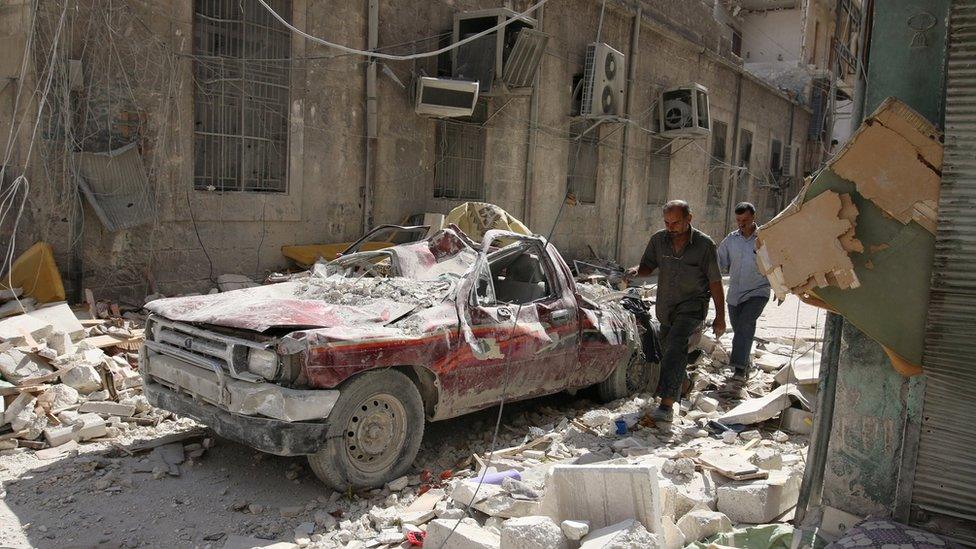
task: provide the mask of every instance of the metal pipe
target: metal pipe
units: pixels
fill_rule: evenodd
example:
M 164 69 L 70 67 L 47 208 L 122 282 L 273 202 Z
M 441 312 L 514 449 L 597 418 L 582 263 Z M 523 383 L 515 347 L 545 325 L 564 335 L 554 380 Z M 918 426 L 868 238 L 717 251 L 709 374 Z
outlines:
M 526 151 L 522 219 L 527 226 L 531 226 L 531 208 L 534 173 L 534 160 L 536 140 L 536 130 L 538 126 L 540 94 L 539 87 L 540 74 L 543 70 L 541 61 L 533 79 L 532 92 L 530 98 L 527 147 Z M 544 11 L 546 6 L 542 6 L 536 11 L 537 29 L 543 32 Z
M 366 71 L 366 111 L 365 170 L 363 190 L 363 223 L 362 232 L 366 233 L 373 227 L 373 210 L 375 175 L 375 148 L 377 137 L 377 66 L 375 58 L 370 58 Z M 378 44 L 378 0 L 367 0 L 368 16 L 367 48 L 371 51 L 376 49 Z
M 618 190 L 618 202 L 614 248 L 614 258 L 618 263 L 622 263 L 621 250 L 621 244 L 623 237 L 623 222 L 627 184 L 627 172 L 630 135 L 630 124 L 625 123 L 622 133 L 622 140 L 621 159 Z M 628 74 L 624 118 L 628 119 L 632 110 L 634 93 L 633 84 L 636 79 L 640 29 L 642 20 L 642 7 L 638 5 L 633 23 L 628 64 Z
M 824 344 L 819 382 L 816 415 L 807 456 L 805 472 L 800 489 L 795 514 L 795 524 L 800 526 L 810 508 L 820 504 L 835 403 L 836 386 L 838 374 L 842 330 L 844 322 L 843 317 L 828 311 L 825 326 Z
M 742 86 L 743 76 L 741 72 L 737 72 L 737 77 L 735 110 L 733 122 L 733 137 L 731 151 L 731 159 L 734 166 L 738 167 L 739 163 L 739 153 L 738 149 L 741 108 Z M 729 172 L 727 191 L 726 192 L 726 203 L 723 233 L 728 231 L 730 227 L 733 195 L 736 183 L 735 179 L 740 174 L 737 169 L 735 173 Z

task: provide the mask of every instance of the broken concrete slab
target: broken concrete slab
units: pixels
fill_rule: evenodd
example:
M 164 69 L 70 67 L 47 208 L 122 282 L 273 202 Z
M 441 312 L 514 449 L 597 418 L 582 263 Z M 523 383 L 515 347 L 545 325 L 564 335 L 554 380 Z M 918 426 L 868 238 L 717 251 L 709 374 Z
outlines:
M 568 539 L 572 541 L 578 541 L 583 537 L 589 533 L 590 527 L 589 523 L 587 521 L 565 520 L 560 523 L 560 527 Z
M 54 385 L 50 386 L 38 395 L 38 403 L 50 412 L 56 412 L 73 405 L 78 401 L 79 397 L 78 391 L 62 382 Z
M 661 514 L 679 518 L 694 508 L 703 506 L 712 510 L 716 510 L 716 491 L 717 487 L 711 477 L 700 472 L 694 472 L 691 477 L 663 476 L 659 479 L 662 500 Z
M 547 516 L 528 516 L 510 519 L 504 522 L 501 529 L 501 545 L 507 549 L 569 549 L 569 540 L 557 523 Z
M 40 460 L 44 460 L 55 459 L 77 449 L 78 445 L 76 441 L 70 439 L 70 441 L 55 447 L 46 448 L 35 452 L 35 457 Z
M 79 341 L 86 336 L 85 329 L 75 314 L 66 303 L 61 303 L 57 304 L 47 304 L 26 314 L 32 317 L 43 322 L 50 323 L 53 327 L 53 332 L 57 332 L 69 335 L 73 341 Z
M 717 492 L 718 510 L 724 513 L 735 523 L 766 524 L 796 505 L 802 476 L 784 471 L 771 471 L 768 479 L 743 482 L 735 482 L 719 487 Z
M 662 519 L 662 533 L 658 536 L 661 543 L 661 549 L 682 549 L 686 544 L 686 538 L 684 534 L 676 524 L 672 516 L 664 516 Z
M 25 380 L 42 376 L 52 373 L 55 370 L 49 366 L 46 361 L 42 359 L 33 353 L 27 353 L 15 348 L 10 348 L 0 354 L 0 375 L 6 380 L 12 383 L 17 384 Z
M 796 358 L 789 364 L 780 369 L 774 377 L 775 381 L 780 385 L 785 385 L 789 383 L 803 385 L 818 384 L 820 375 L 821 354 L 813 348 L 803 355 Z
M 651 533 L 638 521 L 631 518 L 599 529 L 590 533 L 581 540 L 580 549 L 626 548 L 649 547 L 658 547 L 658 537 Z
M 686 542 L 692 542 L 702 540 L 710 537 L 716 534 L 731 531 L 733 527 L 731 520 L 724 513 L 708 510 L 710 509 L 693 509 L 686 514 L 677 522 L 677 526 L 684 536 Z
M 107 435 L 107 427 L 105 422 L 101 417 L 96 414 L 83 414 L 78 417 L 77 421 L 73 425 L 58 427 L 48 427 L 42 431 L 49 445 L 53 447 L 62 445 L 72 441 L 82 441 Z
M 586 520 L 595 528 L 602 528 L 629 518 L 637 518 L 652 534 L 660 530 L 660 505 L 661 499 L 657 468 L 652 465 L 602 464 L 586 465 L 557 465 L 553 467 L 547 483 L 543 507 L 544 513 L 556 520 Z
M 9 301 L 0 305 L 0 318 L 4 318 L 17 315 L 20 315 L 34 310 L 36 304 L 36 300 L 30 297 L 26 297 L 19 300 Z
M 790 407 L 794 399 L 806 408 L 810 408 L 810 403 L 802 392 L 795 385 L 784 385 L 773 390 L 761 397 L 744 401 L 718 418 L 719 422 L 725 425 L 743 424 L 750 425 L 773 418 L 783 410 Z
M 500 537 L 486 529 L 470 523 L 447 519 L 436 519 L 429 523 L 423 545 L 430 547 L 450 547 L 456 549 L 500 549 L 501 541 Z M 446 544 L 450 537 L 450 545 Z
M 60 378 L 63 383 L 75 389 L 82 394 L 88 394 L 102 389 L 102 378 L 98 371 L 91 365 L 84 363 L 77 363 L 61 371 Z
M 298 548 L 299 545 L 289 542 L 284 542 L 264 539 L 237 535 L 228 535 L 222 549 L 252 549 L 256 548 L 267 549 L 291 549 Z
M 48 336 L 53 330 L 53 325 L 50 323 L 25 314 L 14 316 L 0 321 L 0 341 L 9 342 L 15 345 L 23 345 L 29 337 L 38 340 Z
M 119 403 L 108 401 L 96 402 L 98 401 L 89 401 L 84 403 L 79 407 L 78 411 L 82 413 L 90 412 L 102 415 L 109 415 L 121 417 L 130 417 L 134 415 L 136 410 L 135 405 Z
M 753 361 L 753 364 L 768 373 L 777 372 L 789 363 L 789 357 L 772 352 L 768 352 L 761 355 Z

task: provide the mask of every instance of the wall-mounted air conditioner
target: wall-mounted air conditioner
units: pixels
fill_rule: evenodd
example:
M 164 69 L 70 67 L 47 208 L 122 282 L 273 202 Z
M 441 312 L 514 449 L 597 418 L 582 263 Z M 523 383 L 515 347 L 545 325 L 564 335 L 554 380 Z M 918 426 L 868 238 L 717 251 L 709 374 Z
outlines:
M 502 28 L 452 50 L 452 74 L 455 78 L 479 81 L 482 94 L 489 94 L 494 83 L 501 81 L 509 88 L 531 87 L 544 52 L 549 36 L 541 31 L 534 30 L 537 24 L 535 19 L 523 16 L 509 9 L 500 8 L 464 12 L 455 14 L 452 40 L 456 42 L 513 19 L 514 21 Z
M 472 81 L 427 77 L 420 77 L 418 81 L 416 95 L 415 112 L 419 114 L 443 117 L 459 117 L 472 115 L 479 95 L 479 85 L 478 81 Z
M 674 88 L 663 91 L 659 99 L 660 133 L 663 137 L 692 137 L 708 135 L 710 131 L 710 118 L 707 88 L 699 84 L 692 84 L 688 86 Z
M 580 115 L 587 118 L 598 118 L 622 116 L 623 112 L 626 77 L 625 72 L 625 58 L 623 54 L 604 43 L 594 43 L 587 46 L 583 78 L 583 84 Z

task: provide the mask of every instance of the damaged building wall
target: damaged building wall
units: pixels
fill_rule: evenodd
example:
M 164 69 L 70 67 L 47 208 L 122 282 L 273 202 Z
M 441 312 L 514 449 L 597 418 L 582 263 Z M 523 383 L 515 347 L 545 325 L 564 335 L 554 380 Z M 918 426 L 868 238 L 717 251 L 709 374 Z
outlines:
M 207 289 L 218 274 L 239 273 L 258 278 L 287 264 L 280 252 L 281 245 L 353 240 L 361 234 L 365 177 L 365 61 L 291 36 L 288 81 L 287 193 L 194 191 L 194 96 L 193 1 L 185 0 L 166 8 L 140 0 L 130 0 L 94 19 L 94 0 L 68 0 L 69 38 L 63 44 L 63 58 L 81 60 L 82 86 L 72 92 L 67 74 L 57 74 L 54 89 L 63 97 L 31 163 L 32 195 L 18 247 L 41 239 L 51 243 L 69 290 L 79 285 L 138 304 L 152 290 L 169 294 Z M 726 26 L 713 19 L 710 3 L 644 3 L 630 129 L 609 122 L 594 130 L 600 142 L 594 203 L 565 208 L 553 237 L 568 258 L 612 254 L 621 222 L 620 260 L 636 262 L 650 233 L 661 227 L 659 205 L 664 199 L 685 198 L 694 206 L 697 225 L 717 239 L 725 235 L 728 201 L 737 199 L 725 182 L 720 205 L 705 200 L 710 172 L 728 167 L 710 162 L 711 138 L 673 141 L 667 178 L 651 175 L 651 154 L 668 143 L 649 134 L 656 126 L 654 104 L 662 87 L 698 82 L 709 88 L 713 118 L 726 124 L 726 163 L 734 162 L 738 69 L 730 53 Z M 549 232 L 567 190 L 573 76 L 582 72 L 585 47 L 597 38 L 601 3 L 590 0 L 561 0 L 545 7 L 544 30 L 551 38 L 541 65 L 537 122 L 531 123 L 528 93 L 491 96 L 484 121 L 484 199 L 498 204 L 540 232 Z M 376 141 L 373 223 L 400 223 L 407 215 L 429 211 L 446 212 L 462 200 L 434 197 L 437 120 L 415 115 L 409 91 L 415 73 L 437 74 L 437 57 L 413 62 L 383 62 L 378 80 L 379 137 Z M 104 228 L 89 205 L 80 205 L 65 153 L 73 149 L 103 151 L 137 141 L 156 204 L 156 218 L 136 228 L 111 232 Z M 750 172 L 758 177 L 768 171 L 770 142 L 775 139 L 785 144 L 793 110 L 794 146 L 801 144 L 810 114 L 752 76 L 743 76 L 738 128 L 753 135 Z M 379 44 L 386 52 L 403 53 L 434 50 L 457 10 L 497 7 L 497 2 L 470 0 L 462 2 L 416 2 L 380 7 Z M 292 0 L 292 21 L 312 34 L 353 45 L 365 42 L 366 3 L 345 3 L 337 7 Z M 608 2 L 599 38 L 633 58 L 630 48 L 635 14 L 627 4 Z M 39 2 L 40 39 L 31 73 L 42 74 L 43 60 L 65 3 L 53 0 Z M 749 177 L 746 197 L 761 203 L 769 193 Z M 529 143 L 533 145 L 531 193 L 525 202 Z M 70 272 L 74 253 L 81 254 L 82 272 L 75 276 Z M 620 197 L 621 159 L 627 151 L 623 201 Z M 530 2 L 517 2 L 514 9 L 524 9 Z M 14 15 L 5 7 L 4 24 Z M 652 189 L 659 199 L 647 200 Z

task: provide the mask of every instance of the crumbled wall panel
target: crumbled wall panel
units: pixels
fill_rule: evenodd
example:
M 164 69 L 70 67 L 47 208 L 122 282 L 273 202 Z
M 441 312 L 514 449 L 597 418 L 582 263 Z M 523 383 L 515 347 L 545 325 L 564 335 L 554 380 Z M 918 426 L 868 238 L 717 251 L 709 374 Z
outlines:
M 856 288 L 859 283 L 847 251 L 840 241 L 842 237 L 861 246 L 851 233 L 854 227 L 852 220 L 857 211 L 847 195 L 825 192 L 796 208 L 789 215 L 781 216 L 759 229 L 757 257 L 760 269 L 769 279 L 778 298 L 782 300 L 788 292 L 798 293 L 817 287 L 832 285 L 842 288 Z
M 884 211 L 902 223 L 917 222 L 931 233 L 935 232 L 943 152 L 936 129 L 927 121 L 903 104 L 890 100 L 861 126 L 849 143 L 831 163 L 830 167 L 837 175 L 854 183 L 859 193 L 876 204 Z

